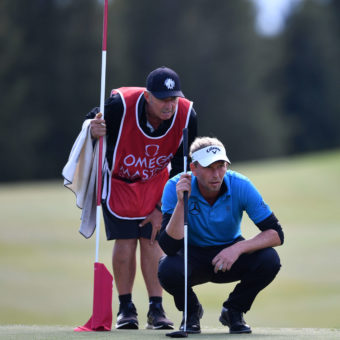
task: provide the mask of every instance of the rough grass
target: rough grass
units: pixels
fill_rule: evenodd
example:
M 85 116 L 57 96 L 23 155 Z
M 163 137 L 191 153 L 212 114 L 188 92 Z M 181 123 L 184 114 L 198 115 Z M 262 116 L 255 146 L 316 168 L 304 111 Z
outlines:
M 281 257 L 283 267 L 276 280 L 258 296 L 252 309 L 245 317 L 247 321 L 254 329 L 258 328 L 265 338 L 278 328 L 279 336 L 295 338 L 294 329 L 284 332 L 279 328 L 340 328 L 340 247 L 340 151 L 256 163 L 233 164 L 233 169 L 250 177 L 280 220 L 285 232 L 285 244 L 277 249 Z M 62 186 L 62 179 L 55 182 L 8 184 L 0 184 L 0 306 L 0 325 L 66 325 L 71 328 L 85 323 L 91 315 L 95 245 L 94 237 L 86 241 L 78 232 L 80 210 L 74 206 L 74 195 Z M 205 331 L 226 332 L 217 320 L 222 303 L 234 286 L 206 284 L 195 289 L 205 309 L 202 325 Z M 133 296 L 138 311 L 141 328 L 146 323 L 147 295 L 140 272 L 138 270 Z M 34 327 L 18 326 L 1 326 L 0 336 L 10 339 L 25 338 L 34 331 Z M 110 269 L 112 242 L 105 241 L 104 227 L 102 222 L 100 253 L 100 260 Z M 52 332 L 64 334 L 68 339 L 72 336 L 67 327 L 45 328 L 39 326 L 36 334 L 31 337 L 38 340 L 41 332 L 48 339 L 53 338 Z M 181 316 L 174 307 L 173 300 L 165 292 L 164 303 L 168 315 L 178 326 Z M 247 237 L 255 234 L 257 230 L 245 214 L 243 228 Z M 313 338 L 319 334 L 319 330 L 300 331 L 305 338 L 315 331 Z M 113 314 L 118 312 L 117 296 L 114 289 Z M 137 332 L 138 337 L 148 336 L 148 331 Z M 18 336 L 9 333 L 13 330 Z M 335 331 L 326 331 L 338 335 Z

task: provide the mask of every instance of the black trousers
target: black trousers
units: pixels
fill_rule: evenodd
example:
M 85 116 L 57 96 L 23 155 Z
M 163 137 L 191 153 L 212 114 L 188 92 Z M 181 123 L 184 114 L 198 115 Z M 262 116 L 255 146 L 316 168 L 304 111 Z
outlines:
M 205 248 L 188 246 L 188 303 L 187 307 L 189 316 L 191 311 L 196 310 L 199 300 L 191 287 L 209 282 L 218 283 L 227 283 L 240 281 L 223 304 L 224 307 L 229 308 L 231 307 L 243 312 L 247 312 L 250 308 L 257 294 L 269 284 L 275 277 L 279 271 L 281 266 L 279 257 L 276 251 L 272 248 L 267 248 L 248 254 L 242 254 L 233 265 L 230 270 L 225 272 L 219 271 L 215 275 L 212 260 L 226 246 L 210 247 Z M 175 304 L 178 310 L 184 311 L 184 254 L 182 251 L 173 256 L 166 256 L 162 257 L 159 263 L 158 275 L 161 285 L 167 292 L 173 296 Z

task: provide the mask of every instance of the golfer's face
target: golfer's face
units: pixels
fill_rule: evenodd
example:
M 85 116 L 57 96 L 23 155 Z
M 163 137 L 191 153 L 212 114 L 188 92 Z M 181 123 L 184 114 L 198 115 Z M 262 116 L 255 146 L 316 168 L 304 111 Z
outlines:
M 176 110 L 176 108 L 178 104 L 179 98 L 177 97 L 170 97 L 163 99 L 159 99 L 154 96 L 150 93 L 147 99 L 148 105 L 148 113 L 155 118 L 157 118 L 163 120 L 167 120 L 171 118 L 174 114 Z
M 191 170 L 197 178 L 199 188 L 203 196 L 205 194 L 218 193 L 222 184 L 224 176 L 227 170 L 227 163 L 224 161 L 218 161 L 213 163 L 207 167 L 202 167 L 199 163 L 196 168 L 194 165 Z

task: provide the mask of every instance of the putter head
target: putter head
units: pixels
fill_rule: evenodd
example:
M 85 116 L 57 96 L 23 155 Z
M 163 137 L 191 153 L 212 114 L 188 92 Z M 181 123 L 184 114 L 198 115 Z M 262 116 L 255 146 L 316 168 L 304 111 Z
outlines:
M 183 338 L 188 337 L 188 333 L 184 331 L 174 331 L 176 332 L 166 333 L 166 336 L 174 338 Z

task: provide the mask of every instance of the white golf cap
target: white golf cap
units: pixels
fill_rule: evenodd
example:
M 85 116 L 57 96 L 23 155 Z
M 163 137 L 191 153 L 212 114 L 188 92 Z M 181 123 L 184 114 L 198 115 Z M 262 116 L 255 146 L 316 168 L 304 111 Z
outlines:
M 193 151 L 192 158 L 192 162 L 193 162 L 197 161 L 201 166 L 206 167 L 213 163 L 217 161 L 225 161 L 231 164 L 231 163 L 226 154 L 226 151 L 224 147 L 219 145 L 211 145 L 194 152 Z

